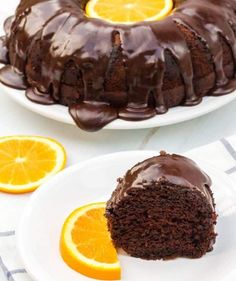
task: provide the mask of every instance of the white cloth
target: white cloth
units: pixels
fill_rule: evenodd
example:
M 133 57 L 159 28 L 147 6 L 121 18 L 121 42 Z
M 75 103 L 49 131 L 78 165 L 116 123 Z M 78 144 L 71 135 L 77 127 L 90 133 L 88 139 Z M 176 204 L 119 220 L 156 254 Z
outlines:
M 0 193 L 0 281 L 28 281 L 32 280 L 25 270 L 16 247 L 16 237 L 15 230 L 21 214 L 25 205 L 30 198 L 30 195 L 11 195 Z M 209 162 L 216 167 L 222 170 L 235 180 L 236 178 L 236 136 L 233 136 L 196 149 L 190 151 L 190 155 Z M 208 155 L 208 159 L 205 159 L 205 155 Z

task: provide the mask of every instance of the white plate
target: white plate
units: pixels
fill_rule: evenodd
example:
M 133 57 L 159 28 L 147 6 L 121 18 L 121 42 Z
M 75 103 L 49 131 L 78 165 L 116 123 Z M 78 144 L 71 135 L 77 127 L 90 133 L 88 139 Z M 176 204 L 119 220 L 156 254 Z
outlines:
M 92 280 L 72 270 L 63 262 L 59 252 L 59 240 L 61 228 L 66 217 L 77 207 L 84 204 L 108 199 L 117 183 L 116 179 L 124 174 L 126 170 L 139 161 L 157 154 L 156 152 L 144 151 L 134 151 L 113 154 L 96 158 L 71 167 L 65 170 L 35 192 L 25 210 L 17 233 L 19 249 L 27 270 L 36 281 L 79 281 Z M 218 281 L 236 281 L 236 275 L 235 261 L 236 257 L 236 191 L 234 183 L 223 173 L 205 163 L 200 163 L 204 170 L 212 177 L 214 184 L 212 188 L 215 196 L 219 217 L 217 227 L 218 236 L 214 250 L 200 259 L 179 259 L 168 261 L 146 261 L 126 256 L 120 256 L 122 271 L 122 280 L 137 281 L 190 281 L 207 281 L 211 280 Z
M 227 104 L 236 99 L 236 91 L 228 95 L 223 96 L 219 97 L 204 97 L 203 102 L 196 106 L 190 107 L 186 107 L 180 106 L 172 108 L 165 114 L 156 116 L 147 120 L 135 122 L 127 121 L 118 119 L 105 126 L 104 129 L 137 129 L 157 127 L 169 125 L 178 123 L 196 118 L 211 112 Z M 73 120 L 68 111 L 68 107 L 60 105 L 42 105 L 32 102 L 25 97 L 24 91 L 16 90 L 5 86 L 0 83 L 0 89 L 4 91 L 14 100 L 18 103 L 30 110 L 51 119 L 59 121 L 63 123 L 71 124 L 75 125 Z

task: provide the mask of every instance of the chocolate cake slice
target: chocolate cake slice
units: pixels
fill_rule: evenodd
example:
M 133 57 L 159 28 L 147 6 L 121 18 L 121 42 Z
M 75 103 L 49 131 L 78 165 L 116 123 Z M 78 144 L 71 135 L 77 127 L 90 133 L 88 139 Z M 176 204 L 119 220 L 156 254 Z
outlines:
M 108 227 L 115 247 L 121 248 L 127 253 L 132 256 L 144 259 L 166 259 L 178 257 L 199 258 L 212 249 L 216 236 L 215 230 L 216 218 L 215 206 L 212 192 L 210 188 L 212 179 L 199 168 L 195 162 L 183 156 L 161 152 L 161 154 L 137 164 L 132 169 L 128 171 L 124 177 L 118 180 L 118 185 L 107 204 L 106 211 L 106 215 L 108 222 Z

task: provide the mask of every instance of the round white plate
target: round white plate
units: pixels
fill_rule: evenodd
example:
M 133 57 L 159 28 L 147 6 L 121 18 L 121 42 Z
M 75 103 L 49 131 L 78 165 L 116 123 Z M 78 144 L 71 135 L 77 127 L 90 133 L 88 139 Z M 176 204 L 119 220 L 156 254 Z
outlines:
M 116 179 L 124 174 L 128 168 L 140 161 L 157 154 L 156 152 L 146 151 L 134 151 L 113 154 L 96 158 L 73 166 L 63 171 L 34 193 L 24 212 L 17 234 L 19 249 L 27 270 L 36 281 L 79 281 L 92 280 L 70 269 L 62 260 L 59 250 L 59 241 L 61 228 L 66 217 L 76 208 L 86 203 L 107 200 L 117 184 Z M 201 167 L 212 177 L 214 184 L 212 188 L 215 196 L 219 217 L 217 227 L 218 237 L 213 251 L 201 258 L 192 260 L 181 258 L 169 261 L 147 261 L 127 256 L 120 256 L 122 271 L 122 280 L 131 281 L 141 281 L 145 280 L 152 281 L 207 281 L 211 280 L 218 281 L 236 281 L 236 275 L 235 261 L 236 257 L 236 193 L 235 184 L 223 173 L 205 163 L 201 163 Z
M 105 126 L 104 129 L 137 129 L 157 127 L 169 125 L 178 123 L 196 118 L 211 112 L 227 104 L 236 99 L 236 91 L 228 95 L 223 96 L 219 97 L 204 97 L 203 102 L 196 106 L 190 107 L 179 106 L 172 108 L 165 114 L 156 116 L 147 120 L 135 122 L 127 121 L 118 119 Z M 68 111 L 68 107 L 60 105 L 42 105 L 32 102 L 25 97 L 24 91 L 16 90 L 5 86 L 0 83 L 0 89 L 5 92 L 14 100 L 18 103 L 30 110 L 51 119 L 59 121 L 63 123 L 71 124 L 75 125 L 73 120 Z

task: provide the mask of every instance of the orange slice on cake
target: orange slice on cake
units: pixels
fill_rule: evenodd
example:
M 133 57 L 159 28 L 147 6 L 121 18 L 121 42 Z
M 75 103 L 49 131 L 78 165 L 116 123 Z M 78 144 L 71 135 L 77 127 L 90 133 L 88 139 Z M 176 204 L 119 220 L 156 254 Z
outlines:
M 57 173 L 64 168 L 66 161 L 66 154 L 64 149 L 61 144 L 60 144 L 54 140 L 46 138 L 33 136 L 12 136 L 8 137 L 0 137 L 0 191 L 11 193 L 24 193 L 33 191 L 42 184 L 46 182 L 49 178 Z
M 173 8 L 173 0 L 90 0 L 86 6 L 86 13 L 89 17 L 94 18 L 102 19 L 108 21 L 112 23 L 131 24 L 136 22 L 145 21 L 153 21 L 160 20 L 164 18 L 170 14 Z
M 63 259 L 71 268 L 84 275 L 92 278 L 106 280 L 120 280 L 120 266 L 116 250 L 113 245 L 110 236 L 110 234 L 107 228 L 107 222 L 104 215 L 105 211 L 105 203 L 94 203 L 83 206 L 77 209 L 69 216 L 64 224 L 62 231 L 60 244 L 61 254 Z

